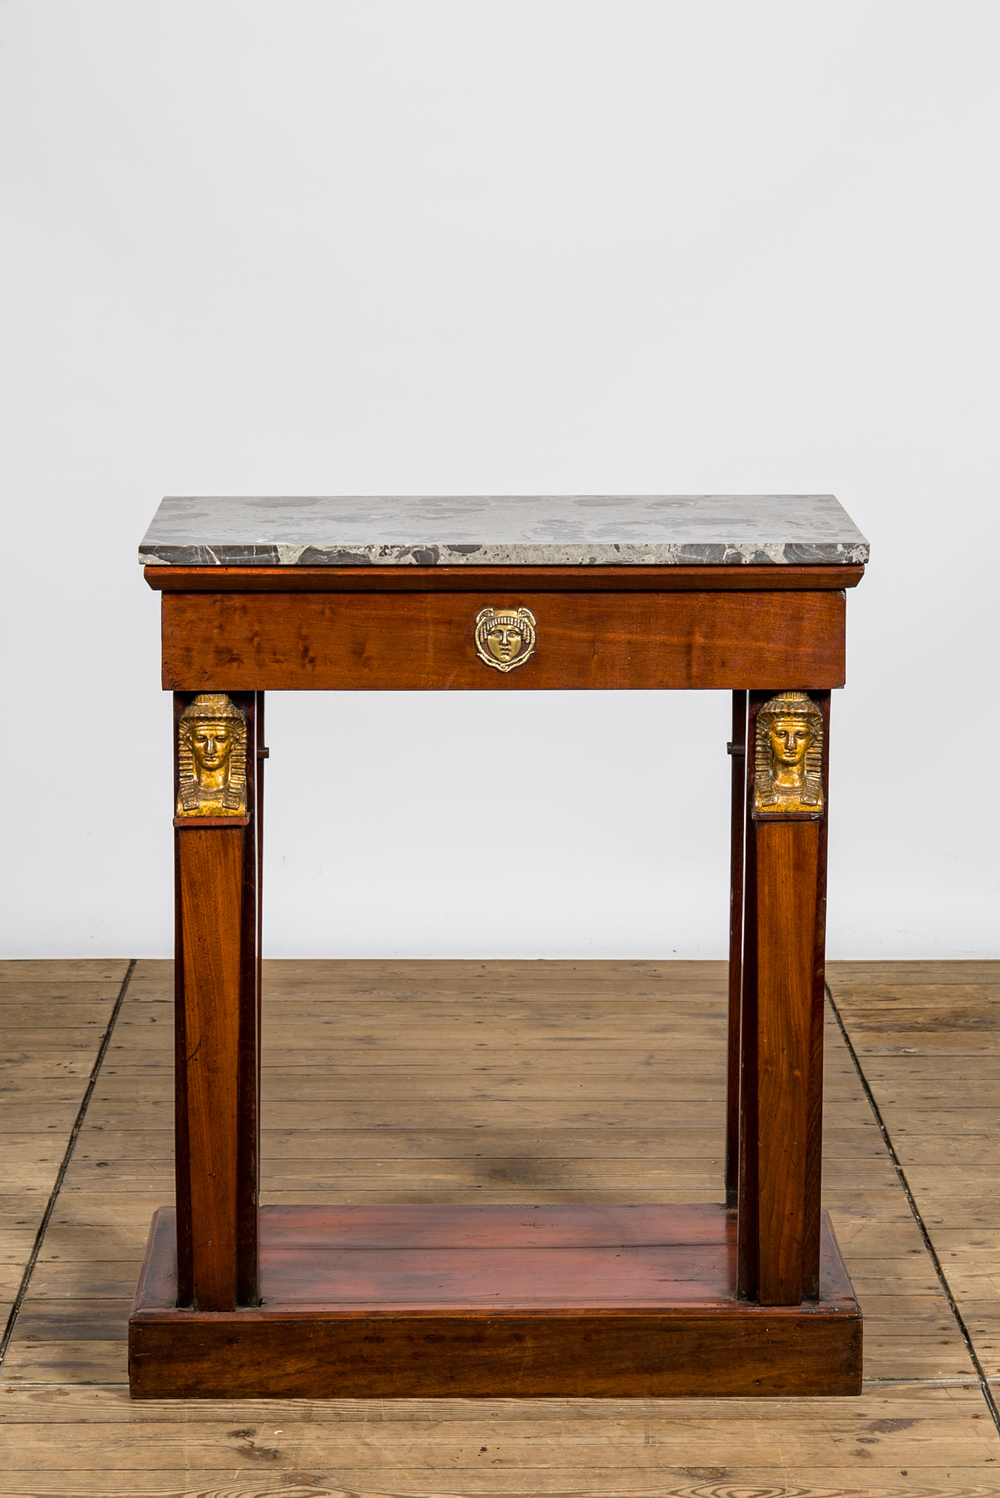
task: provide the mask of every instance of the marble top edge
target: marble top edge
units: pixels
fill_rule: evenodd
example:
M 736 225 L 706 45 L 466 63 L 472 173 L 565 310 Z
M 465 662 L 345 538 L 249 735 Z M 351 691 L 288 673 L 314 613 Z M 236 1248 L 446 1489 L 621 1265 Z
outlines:
M 714 496 L 710 495 L 167 497 L 161 503 L 138 552 L 141 564 L 166 566 L 753 565 L 865 564 L 870 553 L 867 541 L 833 495 Z

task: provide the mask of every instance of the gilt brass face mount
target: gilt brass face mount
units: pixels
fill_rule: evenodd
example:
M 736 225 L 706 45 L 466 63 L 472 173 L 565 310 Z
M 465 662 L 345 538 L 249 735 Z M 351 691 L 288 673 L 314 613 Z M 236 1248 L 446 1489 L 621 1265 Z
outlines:
M 225 693 L 207 693 L 196 696 L 182 714 L 179 725 L 178 761 L 179 769 L 176 813 L 177 817 L 228 816 L 245 816 L 247 811 L 246 774 L 247 725 L 244 716 Z
M 823 745 L 823 717 L 819 708 L 804 691 L 784 691 L 764 702 L 758 713 L 756 727 L 754 777 L 754 820 L 764 820 L 790 814 L 819 818 L 823 811 L 822 763 Z
M 487 606 L 476 616 L 474 637 L 478 657 L 488 666 L 506 673 L 526 663 L 534 653 L 536 641 L 536 620 L 531 611 L 523 607 L 513 610 L 496 609 Z

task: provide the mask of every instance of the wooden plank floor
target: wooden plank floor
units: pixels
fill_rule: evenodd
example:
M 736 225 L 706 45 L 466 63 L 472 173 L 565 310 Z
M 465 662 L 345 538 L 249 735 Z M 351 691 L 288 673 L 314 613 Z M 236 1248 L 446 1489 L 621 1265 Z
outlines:
M 0 1294 L 8 1308 L 28 1280 L 0 1370 L 0 1495 L 201 1495 L 205 1498 L 386 1498 L 390 1495 L 686 1495 L 690 1498 L 817 1498 L 837 1494 L 1000 1495 L 1000 1441 L 986 1384 L 1000 1392 L 1000 1209 L 991 1188 L 1000 1151 L 1000 963 L 835 963 L 830 968 L 825 1196 L 866 1314 L 866 1392 L 856 1400 L 351 1401 L 130 1404 L 125 1386 L 125 1322 L 151 1211 L 172 1198 L 172 1029 L 170 964 L 150 961 L 126 962 L 0 963 L 2 1185 L 0 1189 Z M 726 968 L 721 963 L 287 962 L 266 964 L 264 1200 L 274 1202 L 637 1202 L 720 1199 Z M 82 1105 L 79 1133 L 61 1170 Z

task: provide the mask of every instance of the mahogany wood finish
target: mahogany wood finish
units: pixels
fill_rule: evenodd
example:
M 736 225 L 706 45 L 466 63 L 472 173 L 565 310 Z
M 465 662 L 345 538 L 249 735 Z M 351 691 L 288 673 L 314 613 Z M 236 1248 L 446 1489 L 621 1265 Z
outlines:
M 727 1035 L 726 1151 L 725 1175 L 726 1205 L 735 1208 L 738 1201 L 739 1163 L 740 1030 L 741 1022 L 743 914 L 744 895 L 743 884 L 747 759 L 747 692 L 735 691 L 732 698 L 732 737 L 727 746 L 731 759 L 730 914 L 728 1030 Z
M 824 1010 L 826 995 L 826 934 L 830 774 L 831 693 L 817 691 L 813 696 L 823 715 L 824 731 L 822 778 L 825 808 L 818 830 L 817 864 L 818 868 L 816 896 L 813 914 L 814 928 L 810 996 L 810 1037 L 804 1218 L 805 1223 L 803 1293 L 808 1299 L 818 1294 L 814 1267 L 819 1258 L 822 1176 L 824 1049 Z
M 829 724 L 829 689 L 844 682 L 846 588 L 858 583 L 862 567 L 393 568 L 147 568 L 147 580 L 163 592 L 163 677 L 180 715 L 193 692 L 227 691 L 247 717 L 248 731 L 247 818 L 175 819 L 177 914 L 177 1213 L 157 1213 L 130 1325 L 130 1386 L 137 1397 L 219 1396 L 850 1394 L 860 1389 L 861 1316 L 820 1206 L 822 1028 L 827 817 L 752 821 L 752 750 L 758 708 L 775 690 L 809 689 Z M 483 690 L 725 688 L 733 691 L 730 958 L 725 1207 L 700 1206 L 273 1208 L 258 1210 L 263 697 L 265 689 Z M 532 659 L 505 675 L 476 657 L 474 617 L 485 606 L 531 608 L 539 624 Z M 822 777 L 828 799 L 828 731 Z
M 259 1221 L 262 982 L 263 842 L 264 768 L 269 752 L 264 743 L 265 693 L 256 691 L 248 724 L 253 734 L 248 736 L 248 785 L 252 785 L 255 837 L 248 839 L 247 854 L 253 877 L 253 909 L 245 908 L 243 930 L 243 976 L 241 992 L 242 1012 L 240 1075 L 241 1138 L 244 1165 L 239 1182 L 238 1214 L 241 1251 L 239 1258 L 237 1292 L 239 1305 L 255 1305 L 259 1299 Z
M 522 591 L 548 592 L 711 591 L 838 590 L 857 586 L 865 572 L 863 565 L 723 566 L 472 566 L 450 567 L 391 566 L 347 567 L 222 567 L 146 566 L 143 574 L 150 587 L 158 591 L 191 592 L 321 592 Z
M 744 1298 L 766 1305 L 788 1305 L 818 1294 L 826 866 L 826 819 L 791 817 L 755 822 L 752 817 L 753 776 L 747 771 L 746 890 L 742 1000 L 742 1049 L 739 1291 Z M 814 694 L 824 713 L 824 798 L 828 800 L 829 694 Z M 747 740 L 750 760 L 758 712 L 766 694 L 752 693 Z
M 235 699 L 248 719 L 248 818 L 175 818 L 176 908 L 175 1024 L 176 1028 L 176 1147 L 179 1301 L 207 1310 L 227 1310 L 257 1301 L 257 1220 L 259 1057 L 258 848 L 254 831 L 255 699 Z M 187 695 L 175 698 L 175 724 L 188 703 Z
M 264 693 L 256 692 L 242 702 L 247 722 L 247 787 L 252 819 L 244 840 L 243 899 L 241 922 L 238 1087 L 237 1260 L 236 1302 L 240 1307 L 258 1303 L 258 1223 L 260 1155 L 261 934 L 263 845 L 262 804 L 264 763 L 261 755 Z
M 846 595 L 841 591 L 534 594 L 525 590 L 507 594 L 499 590 L 477 594 L 405 594 L 163 593 L 163 687 L 185 691 L 324 690 L 476 690 L 756 688 L 783 689 L 790 680 L 805 688 L 828 688 L 844 684 Z M 473 633 L 476 614 L 487 606 L 531 608 L 538 622 L 538 643 L 533 657 L 508 675 L 489 668 L 476 655 Z
M 735 1295 L 735 1214 L 714 1206 L 538 1207 L 413 1205 L 333 1208 L 275 1207 L 261 1209 L 261 1306 L 224 1315 L 176 1309 L 173 1214 L 164 1207 L 155 1217 L 130 1321 L 130 1377 L 133 1396 L 141 1398 L 532 1396 L 597 1397 L 853 1394 L 861 1391 L 861 1316 L 832 1233 L 824 1221 L 822 1294 L 816 1303 L 776 1309 L 740 1303 Z

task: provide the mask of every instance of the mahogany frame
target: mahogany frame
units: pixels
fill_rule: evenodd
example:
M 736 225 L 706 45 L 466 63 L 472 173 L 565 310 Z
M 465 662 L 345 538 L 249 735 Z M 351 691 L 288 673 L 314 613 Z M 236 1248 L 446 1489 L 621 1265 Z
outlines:
M 844 683 L 846 593 L 864 574 L 859 566 L 771 567 L 146 568 L 147 582 L 163 594 L 163 686 L 175 693 L 175 720 L 196 692 L 228 692 L 247 717 L 247 817 L 176 819 L 176 1210 L 156 1214 L 128 1328 L 133 1397 L 762 1394 L 850 1394 L 861 1390 L 861 1314 L 832 1232 L 821 1212 L 822 1047 L 827 817 L 753 820 L 753 745 L 757 710 L 775 690 L 808 689 L 824 715 L 823 799 L 828 803 L 830 691 Z M 733 698 L 729 1019 L 724 1206 L 534 1208 L 529 1231 L 519 1207 L 259 1208 L 260 960 L 264 691 L 275 689 L 533 690 L 607 688 L 729 688 Z M 485 604 L 530 607 L 540 621 L 536 657 L 513 672 L 490 671 L 475 655 L 471 623 Z M 413 1291 L 414 1252 L 430 1265 L 439 1289 L 430 1299 Z

